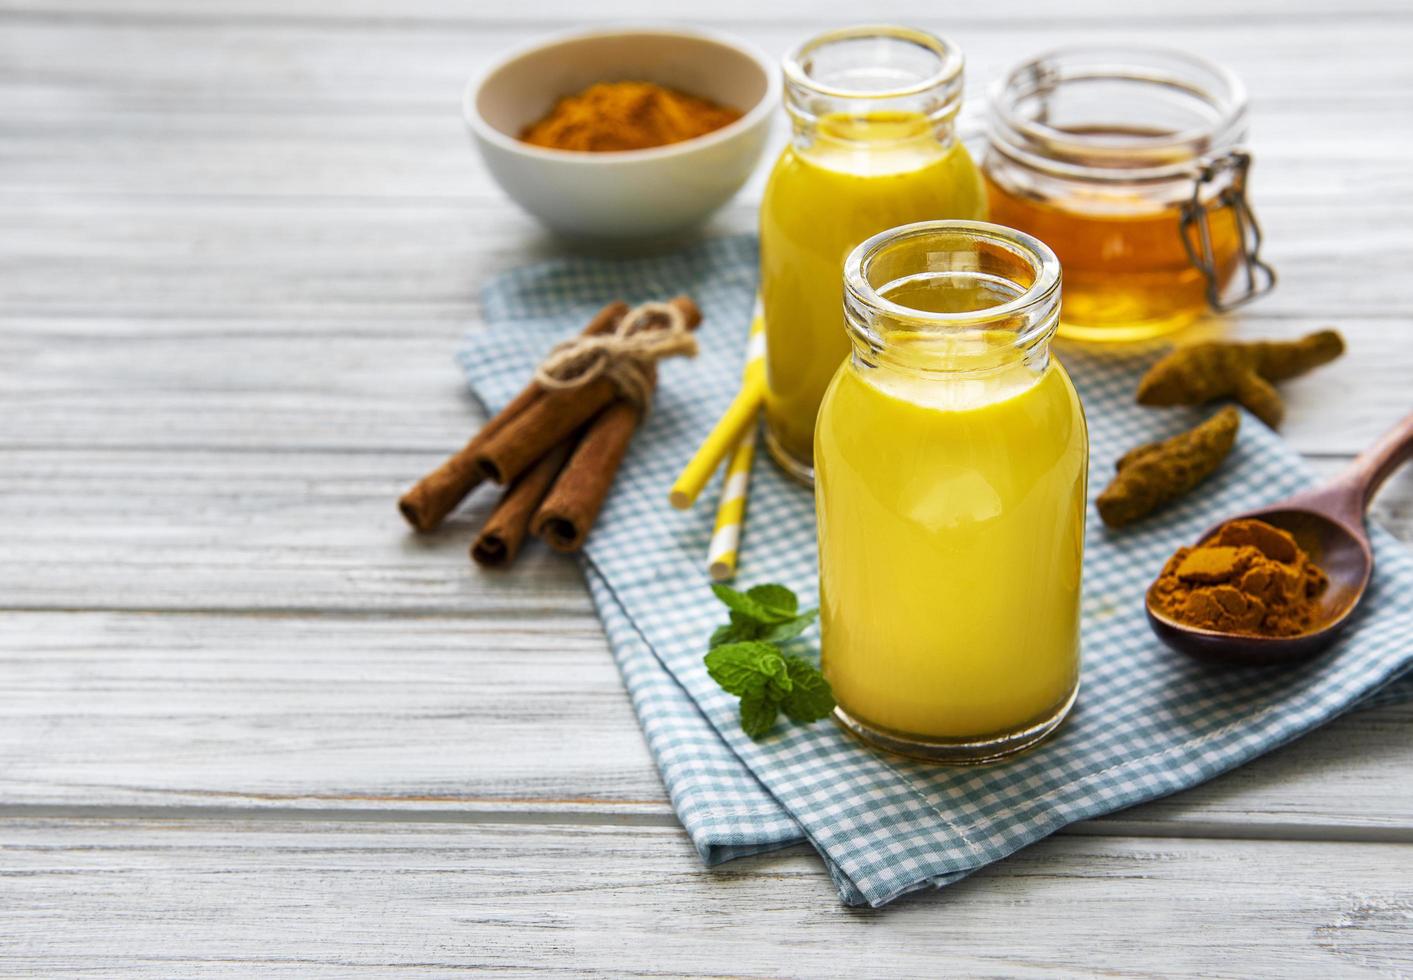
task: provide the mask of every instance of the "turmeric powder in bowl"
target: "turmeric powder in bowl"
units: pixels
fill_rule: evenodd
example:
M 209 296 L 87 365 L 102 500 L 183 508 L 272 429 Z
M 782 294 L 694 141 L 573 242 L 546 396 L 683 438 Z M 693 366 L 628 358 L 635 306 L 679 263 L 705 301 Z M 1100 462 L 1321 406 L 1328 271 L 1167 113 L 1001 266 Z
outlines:
M 525 143 L 553 149 L 595 152 L 631 151 L 667 145 L 702 136 L 735 122 L 742 112 L 650 82 L 642 81 L 599 82 L 556 103 L 549 113 L 519 134 Z
M 1328 586 L 1328 578 L 1288 532 L 1256 519 L 1241 519 L 1229 521 L 1195 548 L 1180 548 L 1166 564 L 1150 592 L 1150 602 L 1163 616 L 1185 625 L 1222 632 L 1272 637 L 1287 637 L 1303 634 L 1319 626 L 1319 597 Z

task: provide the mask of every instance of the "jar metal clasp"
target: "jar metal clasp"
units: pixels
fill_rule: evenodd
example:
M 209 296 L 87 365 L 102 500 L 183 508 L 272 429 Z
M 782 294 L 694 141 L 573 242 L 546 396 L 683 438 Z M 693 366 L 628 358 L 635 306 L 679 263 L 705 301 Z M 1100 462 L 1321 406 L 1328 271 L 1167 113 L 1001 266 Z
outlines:
M 1234 150 L 1224 155 L 1207 161 L 1194 174 L 1193 195 L 1181 208 L 1180 233 L 1191 262 L 1205 276 L 1207 303 L 1218 313 L 1228 312 L 1270 291 L 1276 284 L 1276 272 L 1260 256 L 1262 232 L 1248 201 L 1246 185 L 1252 155 L 1244 150 Z M 1239 293 L 1224 298 L 1218 262 L 1212 242 L 1209 213 L 1215 207 L 1231 208 L 1236 225 L 1244 283 Z M 1223 178 L 1227 178 L 1225 186 L 1210 203 L 1203 201 L 1205 189 Z

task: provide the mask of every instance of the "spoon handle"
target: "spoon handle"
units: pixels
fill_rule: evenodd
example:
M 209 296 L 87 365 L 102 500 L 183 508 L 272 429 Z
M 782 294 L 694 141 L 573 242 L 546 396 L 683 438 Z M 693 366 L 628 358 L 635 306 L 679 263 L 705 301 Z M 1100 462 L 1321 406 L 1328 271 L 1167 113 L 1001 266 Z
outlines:
M 1340 517 L 1356 529 L 1361 528 L 1364 515 L 1372 499 L 1385 480 L 1413 455 L 1413 413 L 1410 413 L 1381 437 L 1374 445 L 1357 457 L 1349 467 L 1324 489 L 1315 491 L 1315 495 L 1325 498 Z

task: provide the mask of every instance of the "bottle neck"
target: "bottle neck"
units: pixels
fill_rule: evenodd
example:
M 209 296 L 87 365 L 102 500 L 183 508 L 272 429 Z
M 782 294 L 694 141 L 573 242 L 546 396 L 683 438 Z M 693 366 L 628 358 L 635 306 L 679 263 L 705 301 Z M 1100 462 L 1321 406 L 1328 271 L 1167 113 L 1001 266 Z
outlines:
M 861 27 L 831 32 L 811 39 L 784 60 L 784 103 L 792 122 L 795 149 L 806 152 L 835 150 L 871 152 L 898 145 L 950 146 L 955 140 L 955 120 L 961 104 L 963 58 L 954 44 L 926 32 L 900 27 Z
M 1003 386 L 1029 383 L 1049 365 L 1051 341 L 1058 325 L 1060 302 L 1060 268 L 1054 253 L 1035 238 L 1013 230 L 979 221 L 922 222 L 883 232 L 859 246 L 845 263 L 844 319 L 853 348 L 853 367 L 900 377 L 929 380 L 990 379 Z
M 995 322 L 955 328 L 941 326 L 919 329 L 877 309 L 847 310 L 846 321 L 852 348 L 851 365 L 856 371 L 875 371 L 895 378 L 937 382 L 976 380 L 1004 388 L 1028 385 L 1046 370 L 1051 360 L 1051 345 L 1059 316 L 1027 332 L 1017 332 L 1014 315 L 999 317 Z

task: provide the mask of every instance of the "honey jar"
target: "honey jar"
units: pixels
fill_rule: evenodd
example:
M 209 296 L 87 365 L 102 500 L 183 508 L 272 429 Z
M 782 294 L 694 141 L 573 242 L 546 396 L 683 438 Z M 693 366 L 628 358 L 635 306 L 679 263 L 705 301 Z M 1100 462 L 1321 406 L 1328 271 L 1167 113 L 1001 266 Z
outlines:
M 1134 340 L 1157 336 L 1187 324 L 1208 309 L 1223 313 L 1272 289 L 1276 274 L 1260 257 L 1261 232 L 1248 201 L 1247 99 L 1241 80 L 1225 69 L 1181 52 L 1127 47 L 1076 47 L 1047 53 L 1015 66 L 1002 77 L 991 94 L 987 150 L 983 164 L 992 221 L 1033 234 L 1059 254 L 1066 280 L 1060 334 L 1090 340 Z

